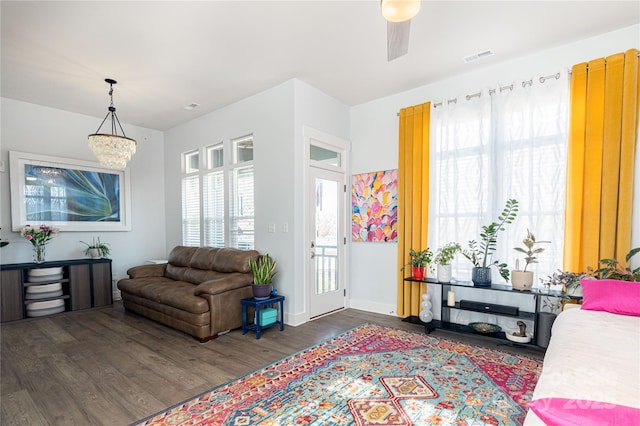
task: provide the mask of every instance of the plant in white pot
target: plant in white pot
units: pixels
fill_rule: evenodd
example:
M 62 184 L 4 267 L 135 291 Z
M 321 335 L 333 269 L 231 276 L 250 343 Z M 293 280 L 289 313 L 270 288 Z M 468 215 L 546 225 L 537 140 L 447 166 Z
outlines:
M 253 277 L 253 283 L 252 287 L 254 296 L 257 299 L 265 299 L 269 298 L 272 288 L 273 279 L 276 273 L 275 269 L 276 267 L 276 262 L 267 253 L 263 256 L 259 257 L 257 261 L 251 258 L 249 260 L 251 270 Z
M 468 246 L 468 250 L 463 250 L 462 253 L 473 265 L 472 274 L 472 281 L 476 287 L 490 287 L 492 283 L 490 266 L 496 266 L 501 276 L 507 281 L 509 280 L 509 270 L 506 263 L 501 263 L 497 260 L 490 262 L 490 258 L 497 248 L 497 236 L 499 231 L 504 230 L 504 226 L 510 224 L 515 220 L 518 210 L 518 201 L 514 199 L 508 199 L 502 213 L 498 216 L 498 221 L 481 227 L 480 240 L 479 244 L 474 240 L 469 241 Z
M 456 242 L 450 242 L 438 248 L 434 260 L 436 264 L 436 275 L 438 282 L 449 283 L 452 277 L 451 268 L 451 264 L 456 254 L 462 250 L 460 244 Z
M 527 271 L 527 267 L 531 264 L 538 263 L 536 256 L 545 250 L 541 247 L 535 248 L 535 244 L 550 243 L 550 241 L 536 241 L 535 237 L 528 228 L 527 230 L 527 236 L 522 240 L 526 248 L 515 247 L 514 250 L 524 254 L 524 258 L 525 264 L 522 270 L 519 269 L 519 259 L 516 260 L 516 269 L 511 271 L 511 280 L 513 289 L 524 291 L 531 290 L 533 282 L 533 271 Z
M 110 253 L 109 244 L 101 242 L 100 237 L 94 237 L 91 244 L 81 241 L 79 241 L 87 246 L 85 251 L 85 255 L 93 259 L 99 259 L 108 256 Z

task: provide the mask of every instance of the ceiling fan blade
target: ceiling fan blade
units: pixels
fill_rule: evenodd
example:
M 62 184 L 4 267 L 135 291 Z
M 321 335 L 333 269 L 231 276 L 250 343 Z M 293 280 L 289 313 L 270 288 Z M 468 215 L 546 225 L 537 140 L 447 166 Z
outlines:
M 411 20 L 400 22 L 387 22 L 387 41 L 388 61 L 391 61 L 408 53 L 410 26 Z

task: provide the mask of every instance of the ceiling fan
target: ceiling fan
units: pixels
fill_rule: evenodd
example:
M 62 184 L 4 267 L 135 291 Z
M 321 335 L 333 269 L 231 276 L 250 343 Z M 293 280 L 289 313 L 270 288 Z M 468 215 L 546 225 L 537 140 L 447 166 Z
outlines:
M 421 5 L 421 0 L 381 0 L 381 11 L 383 16 L 387 21 L 387 52 L 388 62 L 408 53 L 409 37 L 411 19 L 419 12 Z

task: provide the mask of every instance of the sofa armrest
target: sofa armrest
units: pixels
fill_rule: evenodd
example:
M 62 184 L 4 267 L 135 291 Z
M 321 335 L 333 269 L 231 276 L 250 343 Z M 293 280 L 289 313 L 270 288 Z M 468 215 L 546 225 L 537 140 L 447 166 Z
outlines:
M 251 285 L 252 281 L 252 277 L 251 274 L 237 273 L 231 273 L 222 278 L 202 282 L 195 287 L 195 295 L 201 295 L 205 294 L 212 295 L 220 294 L 232 290 L 237 289 Z
M 151 264 L 147 265 L 142 265 L 133 267 L 128 269 L 127 272 L 130 278 L 156 277 L 160 277 L 164 276 L 167 264 Z

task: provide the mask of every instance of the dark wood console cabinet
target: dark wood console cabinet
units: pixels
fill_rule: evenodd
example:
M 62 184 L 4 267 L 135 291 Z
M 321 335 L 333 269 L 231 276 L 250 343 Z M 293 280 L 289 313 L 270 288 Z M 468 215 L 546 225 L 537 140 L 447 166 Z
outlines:
M 71 311 L 94 308 L 112 304 L 112 276 L 111 259 L 79 259 L 75 260 L 45 262 L 40 264 L 32 263 L 6 264 L 0 265 L 0 322 L 5 322 L 21 320 L 27 318 L 27 304 L 35 302 L 25 297 L 25 291 L 29 286 L 56 283 L 61 283 L 62 289 L 62 294 L 45 299 L 40 299 L 36 301 L 64 299 L 64 311 Z M 42 281 L 35 283 L 29 283 L 29 270 L 54 267 L 61 267 L 63 272 L 62 278 L 49 281 Z

